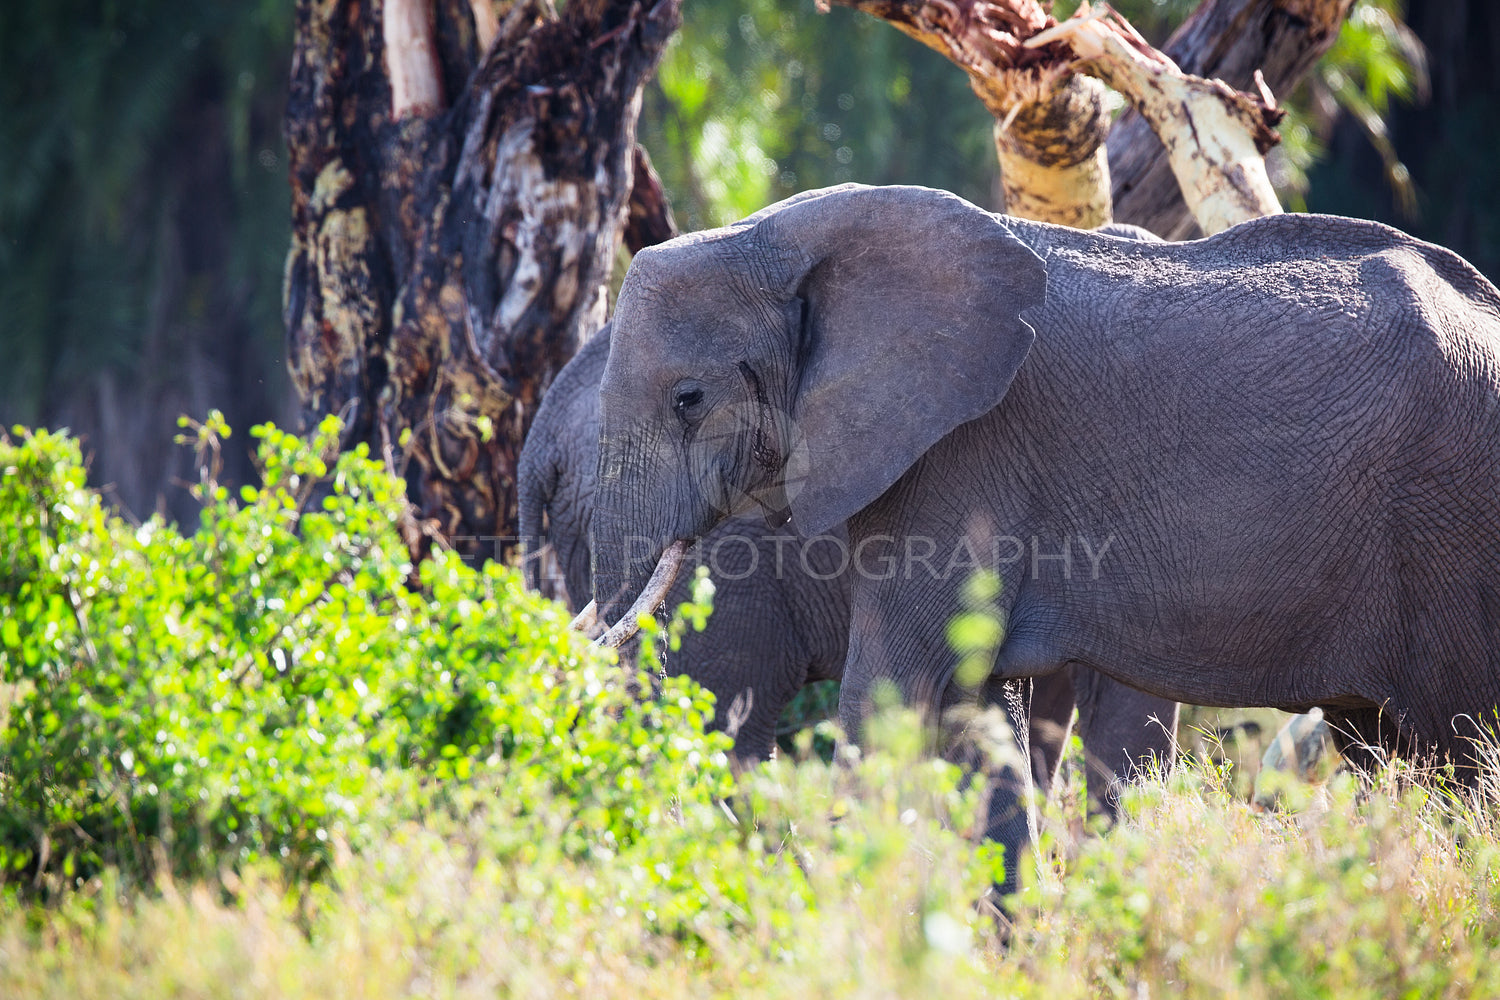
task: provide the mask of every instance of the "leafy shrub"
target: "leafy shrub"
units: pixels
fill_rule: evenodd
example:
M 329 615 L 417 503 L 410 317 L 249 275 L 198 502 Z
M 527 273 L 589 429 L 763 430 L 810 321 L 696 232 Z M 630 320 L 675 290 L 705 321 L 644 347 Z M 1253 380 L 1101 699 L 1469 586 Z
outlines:
M 243 991 L 266 997 L 704 996 L 979 996 L 990 975 L 980 957 L 989 938 L 971 903 L 991 876 L 951 826 L 974 816 L 974 796 L 955 792 L 951 765 L 874 751 L 856 767 L 783 759 L 745 775 L 733 801 L 723 806 L 686 791 L 650 833 L 622 850 L 570 855 L 548 829 L 569 822 L 570 802 L 542 792 L 522 808 L 498 769 L 484 769 L 463 786 L 482 806 L 468 811 L 445 809 L 393 824 L 358 853 L 335 851 L 329 875 L 288 906 L 283 886 L 251 867 L 228 903 L 215 888 L 177 883 L 158 894 L 119 898 L 107 881 L 36 911 L 0 901 L 0 997 L 210 996 Z M 915 744 L 914 716 L 898 725 Z
M 650 686 L 568 632 L 561 610 L 524 592 L 517 575 L 498 565 L 475 570 L 443 552 L 421 566 L 419 589 L 407 586 L 412 568 L 397 529 L 404 514 L 401 483 L 360 450 L 339 455 L 337 422 L 327 421 L 309 443 L 269 426 L 255 428 L 264 485 L 232 497 L 205 472 L 202 523 L 189 535 L 156 518 L 138 528 L 109 515 L 85 482 L 77 445 L 65 436 L 20 430 L 0 448 L 0 679 L 8 688 L 0 749 L 0 880 L 16 885 L 56 888 L 116 865 L 130 878 L 149 878 L 163 858 L 176 875 L 211 873 L 224 865 L 272 859 L 299 879 L 319 874 L 335 839 L 358 847 L 373 838 L 392 802 L 413 815 L 454 800 L 456 786 L 485 770 L 501 774 L 518 816 L 536 796 L 567 801 L 570 821 L 549 832 L 568 855 L 619 849 L 640 840 L 675 796 L 710 803 L 730 788 L 724 739 L 701 734 L 709 697 L 684 682 L 667 683 L 656 698 L 637 696 Z M 206 468 L 228 430 L 217 418 L 196 429 Z

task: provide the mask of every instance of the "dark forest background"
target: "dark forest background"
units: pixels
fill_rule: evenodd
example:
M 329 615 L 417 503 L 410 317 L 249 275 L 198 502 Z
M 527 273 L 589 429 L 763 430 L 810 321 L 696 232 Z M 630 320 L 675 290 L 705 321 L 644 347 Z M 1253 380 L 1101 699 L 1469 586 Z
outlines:
M 291 427 L 296 411 L 284 365 L 282 270 L 289 239 L 287 159 L 281 132 L 293 30 L 289 2 L 13 2 L 0 9 L 0 422 L 67 427 L 83 437 L 95 480 L 132 514 L 190 516 L 197 505 L 177 483 L 191 479 L 190 456 L 172 444 L 177 418 L 219 408 L 239 431 L 270 418 Z M 648 93 L 639 128 L 684 230 L 726 222 L 798 190 L 844 181 L 917 183 L 951 189 L 980 204 L 999 209 L 990 116 L 972 95 L 961 70 L 887 26 L 841 7 L 820 15 L 811 0 L 687 0 L 683 27 Z M 1500 273 L 1500 12 L 1486 0 L 1364 0 L 1310 84 L 1284 99 L 1294 108 L 1271 169 L 1287 207 L 1379 219 L 1460 252 L 1494 280 Z M 1188 0 L 1136 0 L 1115 5 L 1158 44 L 1194 5 Z M 226 457 L 226 479 L 248 478 L 248 441 L 239 433 Z

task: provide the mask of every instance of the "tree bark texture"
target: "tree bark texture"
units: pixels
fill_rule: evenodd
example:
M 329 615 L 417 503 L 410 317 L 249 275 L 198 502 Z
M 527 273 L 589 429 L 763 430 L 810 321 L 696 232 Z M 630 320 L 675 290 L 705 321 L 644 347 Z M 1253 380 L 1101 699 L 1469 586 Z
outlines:
M 671 232 L 658 186 L 654 203 L 646 170 L 638 220 L 630 216 L 640 89 L 679 20 L 679 0 L 571 0 L 559 16 L 545 0 L 519 0 L 490 24 L 474 12 L 484 0 L 399 1 L 403 16 L 387 19 L 380 0 L 300 0 L 286 131 L 292 166 L 294 238 L 287 264 L 285 301 L 291 371 L 308 423 L 330 412 L 344 415 L 346 444 L 365 442 L 400 465 L 428 530 L 410 539 L 418 555 L 434 531 L 467 556 L 505 558 L 515 526 L 515 463 L 534 408 L 556 372 L 605 318 L 605 287 L 627 219 L 639 233 Z M 384 48 L 394 26 L 409 47 L 392 65 Z
M 1185 72 L 1202 77 L 1218 79 L 1241 91 L 1255 87 L 1254 73 L 1258 68 L 1272 93 L 1283 96 L 1290 93 L 1334 42 L 1354 0 L 1206 0 L 1171 36 L 1161 50 Z M 1190 238 L 1199 232 L 1173 175 L 1162 145 L 1145 119 L 1132 108 L 1123 113 L 1110 132 L 1107 145 L 1116 221 L 1139 225 L 1170 239 Z
M 1037 99 L 1025 101 L 996 123 L 995 140 L 1006 212 L 1026 218 L 1082 228 L 1095 228 L 1111 221 L 1110 181 L 1104 143 L 1110 122 L 1104 99 L 1105 88 L 1099 81 L 1083 76 L 1074 76 Z

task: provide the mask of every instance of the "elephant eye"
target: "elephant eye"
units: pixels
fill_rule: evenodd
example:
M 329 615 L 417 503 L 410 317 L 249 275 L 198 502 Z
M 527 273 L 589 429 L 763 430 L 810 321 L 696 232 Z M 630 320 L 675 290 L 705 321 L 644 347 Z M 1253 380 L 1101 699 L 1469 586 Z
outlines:
M 701 388 L 684 386 L 677 389 L 674 394 L 673 408 L 680 418 L 687 419 L 693 415 L 692 411 L 701 404 L 704 398 L 704 393 Z

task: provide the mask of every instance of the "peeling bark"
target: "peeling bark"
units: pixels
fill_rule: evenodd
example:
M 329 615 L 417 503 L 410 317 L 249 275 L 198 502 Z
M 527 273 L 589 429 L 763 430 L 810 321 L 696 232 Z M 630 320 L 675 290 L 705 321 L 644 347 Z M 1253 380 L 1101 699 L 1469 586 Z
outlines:
M 479 52 L 484 53 L 489 50 L 500 31 L 500 25 L 491 0 L 470 0 Z
M 288 261 L 286 307 L 292 369 L 308 422 L 332 412 L 345 414 L 347 444 L 364 441 L 405 468 L 409 495 L 427 522 L 427 531 L 410 539 L 418 550 L 434 532 L 468 556 L 506 558 L 515 524 L 515 464 L 533 411 L 556 372 L 604 320 L 605 286 L 627 217 L 632 184 L 640 88 L 678 22 L 678 1 L 572 0 L 559 16 L 542 0 L 518 0 L 482 50 L 486 29 L 467 0 L 439 0 L 435 15 L 433 78 L 465 80 L 448 112 L 411 97 L 423 91 L 381 71 L 391 9 L 334 0 L 301 0 L 287 132 L 293 159 L 294 237 Z
M 1165 147 L 1167 159 L 1187 205 L 1200 228 L 1209 235 L 1251 218 L 1282 212 L 1266 171 L 1263 155 L 1280 139 L 1273 128 L 1283 115 L 1258 73 L 1259 97 L 1240 92 L 1223 83 L 1186 74 L 1167 57 L 1153 48 L 1107 6 L 1091 12 L 1085 0 L 1075 17 L 1033 37 L 1026 44 L 1032 47 L 1064 39 L 1089 72 L 1126 97 L 1148 122 Z
M 1079 23 L 1100 15 L 1084 5 L 1064 30 L 1033 0 L 832 0 L 877 16 L 948 57 L 968 73 L 972 87 L 999 121 L 996 134 L 1008 211 L 1047 221 L 1095 225 L 1114 217 L 1172 236 L 1195 225 L 1184 202 L 1172 160 L 1212 227 L 1278 208 L 1259 160 L 1277 114 L 1271 93 L 1295 85 L 1336 36 L 1353 0 L 1208 0 L 1174 37 L 1165 56 L 1152 50 L 1115 14 L 1080 31 Z M 1084 110 L 1062 111 L 1075 97 L 1061 92 L 1080 78 L 1074 73 L 1095 75 L 1122 89 L 1148 116 L 1129 110 L 1109 133 L 1107 166 L 1094 164 L 1107 123 Z M 1172 157 L 1151 130 L 1154 126 L 1172 138 Z M 1195 76 L 1226 76 L 1230 87 Z M 1265 81 L 1257 87 L 1255 70 L 1264 63 Z M 1071 132 L 1059 124 L 1085 122 Z M 1182 114 L 1185 100 L 1197 118 Z M 1075 37 L 1088 51 L 1074 51 Z
M 296 36 L 285 128 L 290 160 L 292 243 L 288 254 L 283 298 L 288 337 L 289 373 L 302 401 L 304 422 L 332 412 L 344 416 L 346 441 L 374 440 L 373 400 L 385 383 L 384 356 L 395 292 L 391 249 L 382 238 L 380 195 L 382 159 L 376 133 L 388 119 L 391 103 L 390 82 L 381 68 L 381 23 L 350 4 L 303 1 L 296 8 Z
M 1220 80 L 1242 91 L 1253 87 L 1257 69 L 1273 94 L 1288 95 L 1334 42 L 1354 0 L 1205 0 L 1161 48 L 1184 72 Z M 1132 108 L 1118 118 L 1107 141 L 1116 220 L 1143 226 L 1169 239 L 1184 239 L 1198 234 L 1198 229 L 1184 201 L 1162 145 L 1144 118 Z
M 392 92 L 392 118 L 399 119 L 408 114 L 430 114 L 442 109 L 444 102 L 435 43 L 434 11 L 425 0 L 385 0 L 382 19 L 382 32 L 386 64 Z

